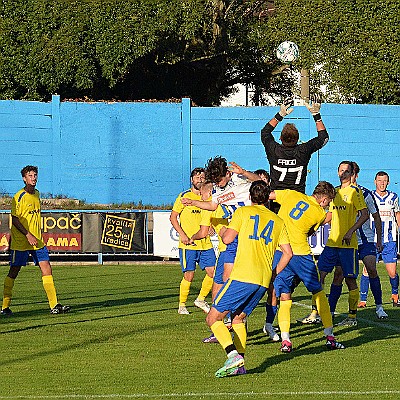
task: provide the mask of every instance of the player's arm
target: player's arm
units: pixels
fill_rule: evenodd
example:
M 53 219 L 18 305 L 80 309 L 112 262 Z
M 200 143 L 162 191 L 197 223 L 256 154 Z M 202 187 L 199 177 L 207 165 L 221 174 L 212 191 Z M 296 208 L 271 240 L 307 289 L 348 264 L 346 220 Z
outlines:
M 274 136 L 273 138 L 272 132 L 278 124 L 279 122 L 283 120 L 283 118 L 289 114 L 293 111 L 293 108 L 289 108 L 293 105 L 292 104 L 291 102 L 288 102 L 285 104 L 280 105 L 280 111 L 277 113 L 275 115 L 264 127 L 261 131 L 261 141 L 264 145 L 266 147 L 268 142 L 271 141 L 275 141 Z
M 375 211 L 377 212 L 371 214 L 372 217 L 374 221 L 375 226 L 376 236 L 377 241 L 376 244 L 376 248 L 379 253 L 382 252 L 383 247 L 382 242 L 382 222 L 381 220 L 379 211 Z
M 293 255 L 292 250 L 292 249 L 289 243 L 285 244 L 281 244 L 279 245 L 281 252 L 282 250 L 282 255 L 277 265 L 276 270 L 276 274 L 278 274 L 286 267 Z
M 359 217 L 357 221 L 355 223 L 348 231 L 344 236 L 342 240 L 342 244 L 343 243 L 350 245 L 351 240 L 352 236 L 364 223 L 365 222 L 369 219 L 369 215 L 368 210 L 367 208 L 362 208 L 364 209 L 359 210 Z
M 229 165 L 229 170 L 239 175 L 242 175 L 250 181 L 255 181 L 260 180 L 260 176 L 259 175 L 252 172 L 248 171 L 244 169 L 234 162 L 229 162 L 230 166 Z
M 192 242 L 195 240 L 199 240 L 204 238 L 210 234 L 210 226 L 202 225 L 200 225 L 200 229 L 191 237 L 190 241 Z
M 34 246 L 37 245 L 38 241 L 36 237 L 27 230 L 20 221 L 18 217 L 14 215 L 12 215 L 12 225 L 26 237 L 30 245 Z
M 321 224 L 322 225 L 326 224 L 331 222 L 332 218 L 332 212 L 328 211 L 330 212 L 327 212 L 325 219 Z
M 307 143 L 312 147 L 311 151 L 316 151 L 323 147 L 329 140 L 329 136 L 325 126 L 322 119 L 320 112 L 321 104 L 316 102 L 310 104 L 306 103 L 306 106 L 312 115 L 314 120 L 316 124 L 317 133 L 317 137 L 312 139 Z
M 233 229 L 228 227 L 225 231 L 220 230 L 220 235 L 222 240 L 224 244 L 227 244 L 232 243 L 238 234 L 238 232 L 237 231 Z
M 172 225 L 179 235 L 180 238 L 183 244 L 187 245 L 190 244 L 190 239 L 186 234 L 182 228 L 180 224 L 178 219 L 179 213 L 173 210 L 170 215 L 170 221 Z
M 218 208 L 218 204 L 212 201 L 206 201 L 189 199 L 189 198 L 182 197 L 181 200 L 182 204 L 186 206 L 194 206 L 204 210 L 214 211 Z

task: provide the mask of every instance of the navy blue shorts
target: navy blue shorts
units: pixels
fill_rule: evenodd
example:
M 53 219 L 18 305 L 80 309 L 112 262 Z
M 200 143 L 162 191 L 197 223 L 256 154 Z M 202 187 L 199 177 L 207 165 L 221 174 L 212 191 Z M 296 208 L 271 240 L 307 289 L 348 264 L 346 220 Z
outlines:
M 358 251 L 358 255 L 360 260 L 362 260 L 367 256 L 375 256 L 375 258 L 377 254 L 376 250 L 376 246 L 375 243 L 367 242 L 368 243 L 359 244 Z
M 39 262 L 44 261 L 48 261 L 50 260 L 48 251 L 46 245 L 42 248 L 37 250 L 28 250 L 24 251 L 18 250 L 10 250 L 10 266 L 15 266 L 17 267 L 26 266 L 30 255 L 32 256 L 35 265 L 39 265 Z
M 349 248 L 342 248 L 332 247 L 326 246 L 322 252 L 318 260 L 318 267 L 319 271 L 327 272 L 328 273 L 332 272 L 335 266 L 339 266 L 342 268 L 344 277 L 353 278 L 357 278 L 359 271 L 358 249 Z
M 216 263 L 216 259 L 215 252 L 213 248 L 206 250 L 195 250 L 179 249 L 179 255 L 181 267 L 183 273 L 189 271 L 196 271 L 196 265 L 198 264 L 203 271 L 207 267 L 214 267 Z
M 248 317 L 265 294 L 267 289 L 263 286 L 255 284 L 228 279 L 217 294 L 215 298 L 212 306 L 222 313 L 226 311 L 230 311 L 234 313 L 237 311 L 244 312 Z

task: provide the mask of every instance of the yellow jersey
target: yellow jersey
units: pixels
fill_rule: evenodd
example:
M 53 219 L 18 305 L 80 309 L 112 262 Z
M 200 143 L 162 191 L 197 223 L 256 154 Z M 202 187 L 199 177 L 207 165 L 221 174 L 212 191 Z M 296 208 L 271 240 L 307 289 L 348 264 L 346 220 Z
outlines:
M 223 227 L 227 227 L 229 223 L 228 219 L 222 217 L 226 214 L 225 213 L 220 204 L 219 204 L 216 210 L 213 211 L 211 217 L 211 225 L 214 227 L 215 231 L 218 235 L 218 241 L 219 239 L 218 247 L 219 253 L 220 253 L 226 250 L 226 246 L 219 235 L 220 232 Z
M 326 217 L 326 213 L 313 196 L 309 196 L 296 191 L 287 189 L 288 190 L 275 190 L 276 198 L 276 202 L 281 205 L 278 216 L 282 218 L 286 227 L 292 249 L 294 255 L 307 255 L 312 253 L 308 240 L 308 235 L 311 229 L 315 231 L 322 223 Z
M 355 224 L 358 212 L 367 207 L 364 198 L 362 191 L 360 188 L 354 185 L 350 185 L 342 189 L 339 187 L 336 188 L 336 195 L 330 206 L 329 211 L 332 212 L 331 229 L 326 245 L 331 247 L 348 248 L 358 249 L 356 232 L 353 233 L 350 245 L 346 245 L 342 240 L 344 236 L 353 225 Z
M 46 245 L 43 241 L 41 227 L 41 211 L 39 191 L 35 189 L 35 193 L 31 194 L 22 189 L 16 193 L 12 200 L 11 215 L 17 217 L 23 226 L 33 235 L 37 238 L 38 242 L 36 246 L 32 246 L 28 241 L 25 235 L 18 230 L 13 224 L 11 228 L 11 240 L 10 249 L 22 251 L 31 250 L 35 250 L 43 248 Z
M 204 210 L 194 206 L 184 206 L 181 201 L 181 198 L 187 198 L 193 200 L 201 200 L 201 196 L 194 193 L 191 190 L 187 190 L 179 195 L 175 201 L 172 210 L 179 214 L 179 221 L 182 228 L 189 238 L 199 231 L 201 225 L 206 226 L 210 226 L 211 222 L 210 223 L 212 211 Z M 182 243 L 180 238 L 178 248 L 190 250 L 207 250 L 213 248 L 210 237 L 206 236 L 205 238 L 194 241 L 194 245 L 186 245 Z
M 272 271 L 272 262 L 276 248 L 280 245 L 289 243 L 289 238 L 283 220 L 263 205 L 252 205 L 238 208 L 235 212 L 229 225 L 230 228 L 238 232 L 238 247 L 230 279 L 260 285 L 268 288 L 271 279 Z

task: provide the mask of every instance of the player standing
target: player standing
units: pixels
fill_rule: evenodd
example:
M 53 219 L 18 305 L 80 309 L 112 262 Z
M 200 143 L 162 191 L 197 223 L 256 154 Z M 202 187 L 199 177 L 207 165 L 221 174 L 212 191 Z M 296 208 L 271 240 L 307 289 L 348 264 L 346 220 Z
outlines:
M 383 171 L 379 171 L 375 177 L 375 183 L 376 189 L 372 192 L 378 206 L 380 215 L 382 222 L 382 234 L 383 248 L 381 253 L 379 253 L 386 267 L 390 280 L 391 288 L 392 292 L 391 299 L 394 307 L 400 307 L 399 294 L 398 295 L 399 281 L 399 276 L 396 270 L 397 258 L 397 232 L 400 225 L 400 214 L 399 199 L 397 194 L 391 191 L 387 190 L 389 183 L 389 175 Z
M 192 236 L 199 231 L 201 226 L 210 227 L 210 222 L 211 212 L 202 210 L 194 206 L 183 206 L 181 199 L 201 200 L 200 189 L 200 185 L 204 182 L 205 176 L 205 172 L 203 168 L 194 168 L 191 173 L 191 188 L 178 196 L 174 204 L 170 217 L 170 222 L 179 235 L 179 255 L 183 276 L 180 285 L 179 304 L 178 313 L 184 315 L 189 314 L 186 304 L 197 263 L 206 272 L 200 292 L 194 303 L 194 304 L 205 312 L 209 312 L 209 306 L 205 300 L 206 297 L 212 288 L 213 280 L 214 268 L 216 260 L 215 253 L 209 236 L 199 240 L 192 240 Z
M 24 188 L 17 192 L 13 198 L 12 203 L 11 216 L 12 220 L 11 233 L 10 256 L 10 267 L 9 272 L 4 281 L 4 290 L 2 308 L 1 314 L 5 316 L 11 316 L 12 312 L 9 307 L 11 302 L 14 284 L 22 266 L 26 266 L 30 253 L 36 265 L 41 269 L 43 286 L 45 290 L 48 300 L 51 314 L 59 314 L 68 312 L 70 307 L 59 304 L 57 298 L 48 251 L 42 238 L 41 223 L 41 208 L 39 192 L 36 188 L 38 176 L 38 167 L 29 165 L 24 167 L 21 171 L 22 178 L 25 184 Z
M 327 243 L 318 260 L 318 266 L 322 285 L 327 274 L 333 271 L 334 268 L 340 268 L 343 275 L 349 291 L 349 295 L 348 299 L 349 307 L 348 317 L 337 325 L 344 326 L 353 326 L 357 325 L 356 315 L 359 296 L 359 292 L 357 284 L 357 278 L 359 270 L 357 237 L 355 233 L 369 217 L 368 210 L 361 189 L 351 183 L 351 179 L 354 172 L 352 161 L 342 161 L 339 165 L 338 170 L 338 174 L 341 184 L 336 190 L 336 195 L 329 208 L 328 219 L 331 218 L 331 228 Z M 336 306 L 342 291 L 342 282 L 334 279 L 330 289 L 329 300 L 331 314 L 335 312 Z

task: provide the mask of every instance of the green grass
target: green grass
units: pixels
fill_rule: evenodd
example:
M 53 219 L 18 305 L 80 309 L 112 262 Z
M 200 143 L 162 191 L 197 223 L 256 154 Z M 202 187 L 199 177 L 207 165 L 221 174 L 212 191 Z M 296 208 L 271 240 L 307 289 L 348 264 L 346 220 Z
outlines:
M 259 305 L 249 319 L 249 334 L 246 358 L 247 375 L 223 379 L 214 378 L 214 373 L 225 361 L 224 352 L 218 344 L 204 344 L 200 341 L 210 333 L 204 323 L 204 313 L 191 306 L 199 289 L 203 273 L 198 272 L 189 297 L 191 315 L 183 316 L 177 314 L 177 298 L 181 272 L 178 264 L 152 264 L 154 265 L 54 266 L 54 274 L 60 302 L 73 306 L 71 314 L 50 316 L 39 272 L 35 267 L 29 266 L 22 270 L 16 282 L 12 306 L 13 318 L 0 318 L 0 399 L 90 399 L 139 398 L 162 399 L 170 398 L 189 399 L 273 398 L 288 399 L 365 399 L 367 391 L 370 399 L 398 399 L 400 394 L 400 309 L 385 304 L 390 320 L 381 322 L 376 319 L 371 297 L 367 309 L 359 311 L 359 327 L 336 329 L 336 333 L 347 348 L 341 351 L 325 351 L 321 326 L 303 326 L 294 321 L 309 312 L 310 298 L 302 285 L 296 290 L 292 312 L 292 339 L 295 349 L 290 355 L 279 352 L 279 343 L 270 342 L 261 331 L 264 319 L 264 306 Z M 387 274 L 380 265 L 385 302 L 390 296 Z M 344 291 L 337 311 L 345 314 L 347 307 L 347 291 Z M 9 269 L 3 265 L 0 269 L 1 281 Z

